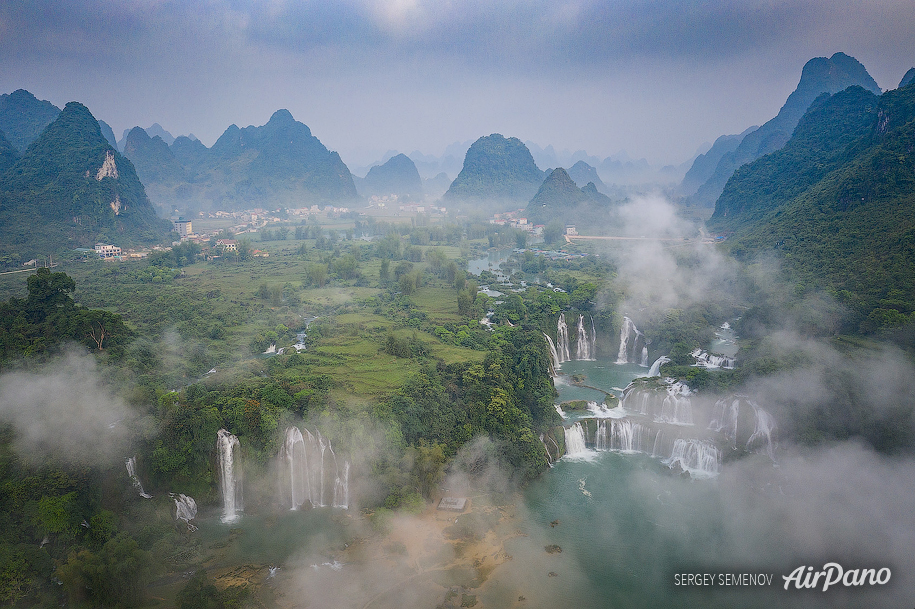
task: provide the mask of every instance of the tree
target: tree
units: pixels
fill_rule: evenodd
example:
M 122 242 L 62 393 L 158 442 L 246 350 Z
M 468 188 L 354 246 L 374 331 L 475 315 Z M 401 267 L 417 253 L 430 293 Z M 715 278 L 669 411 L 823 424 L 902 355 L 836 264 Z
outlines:
M 121 339 L 129 335 L 129 330 L 124 324 L 120 316 L 109 311 L 98 309 L 80 311 L 78 327 L 82 333 L 83 340 L 93 349 L 103 351 L 105 347 L 119 343 Z
M 560 242 L 563 236 L 564 228 L 562 224 L 558 221 L 554 220 L 547 224 L 544 228 L 543 235 L 545 243 L 552 244 Z

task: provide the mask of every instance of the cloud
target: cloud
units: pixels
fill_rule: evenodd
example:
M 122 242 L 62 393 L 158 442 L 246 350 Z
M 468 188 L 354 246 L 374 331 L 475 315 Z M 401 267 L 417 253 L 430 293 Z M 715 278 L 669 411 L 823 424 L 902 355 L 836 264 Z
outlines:
M 5 373 L 0 378 L 0 421 L 12 425 L 15 431 L 15 448 L 23 459 L 35 462 L 49 461 L 81 465 L 109 465 L 118 458 L 122 458 L 128 446 L 128 428 L 123 424 L 135 414 L 103 381 L 94 359 L 87 355 L 70 353 L 35 370 Z

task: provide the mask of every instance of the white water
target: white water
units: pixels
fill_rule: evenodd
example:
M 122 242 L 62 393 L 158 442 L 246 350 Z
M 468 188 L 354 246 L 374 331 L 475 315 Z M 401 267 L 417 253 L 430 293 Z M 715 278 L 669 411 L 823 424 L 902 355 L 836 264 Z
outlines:
M 651 366 L 647 374 L 647 377 L 653 377 L 660 376 L 660 368 L 663 364 L 668 363 L 672 360 L 665 356 L 660 356 Z
M 197 506 L 195 500 L 191 497 L 181 494 L 170 493 L 170 496 L 174 499 L 176 507 L 176 520 L 183 520 L 187 525 L 189 531 L 196 531 L 198 528 L 189 522 L 197 516 Z
M 648 350 L 644 335 L 638 329 L 629 317 L 624 317 L 624 322 L 621 328 L 620 337 L 620 344 L 616 364 L 637 363 L 648 368 Z
M 550 373 L 552 377 L 556 378 L 562 362 L 561 361 L 556 346 L 550 336 L 544 333 L 544 336 L 547 340 L 551 356 L 551 360 Z
M 716 475 L 719 471 L 720 465 L 720 453 L 716 447 L 709 442 L 692 439 L 676 439 L 670 458 L 664 461 L 668 466 L 673 467 L 678 465 L 685 471 L 689 472 L 692 477 L 708 477 Z
M 554 404 L 554 407 L 557 413 L 564 419 L 568 418 L 568 415 L 562 410 L 561 405 L 557 404 Z
M 577 422 L 570 427 L 566 427 L 564 431 L 566 450 L 566 455 L 571 456 L 580 456 L 588 452 L 587 451 L 583 429 L 580 423 Z
M 693 351 L 689 354 L 696 360 L 694 366 L 700 367 L 711 368 L 733 369 L 736 368 L 736 358 L 719 355 L 711 354 L 698 348 Z
M 240 445 L 238 438 L 224 429 L 220 429 L 217 435 L 217 461 L 221 492 L 223 499 L 223 514 L 222 521 L 226 523 L 235 521 L 238 517 L 238 513 L 244 509 L 243 502 L 243 480 L 241 464 Z
M 592 318 L 590 318 L 590 331 L 586 329 L 583 314 L 580 313 L 577 326 L 576 355 L 577 360 L 595 361 L 594 346 L 596 342 L 596 332 Z
M 745 396 L 738 395 L 732 397 L 719 399 L 715 406 L 715 414 L 709 425 L 709 429 L 724 434 L 733 448 L 737 448 L 739 442 L 741 405 L 745 402 L 753 411 L 753 431 L 749 435 L 745 445 L 746 450 L 764 453 L 775 462 L 775 443 L 772 436 L 778 428 L 771 414 L 756 403 Z M 742 432 L 745 438 L 747 432 Z
M 324 507 L 328 505 L 338 508 L 349 509 L 349 462 L 345 460 L 340 465 L 329 441 L 317 431 L 313 434 L 307 429 L 291 426 L 286 429 L 284 442 L 281 453 L 280 484 L 284 489 L 285 500 L 293 511 L 300 508 L 307 502 L 313 507 Z
M 609 408 L 604 404 L 600 404 L 595 401 L 589 401 L 587 404 L 588 411 L 592 413 L 594 417 L 599 419 L 608 418 L 614 418 L 618 419 L 626 417 L 628 415 L 619 404 L 614 408 Z
M 564 313 L 560 313 L 557 328 L 557 344 L 559 363 L 572 360 L 571 359 L 569 344 L 569 336 L 568 327 L 565 321 Z
M 152 498 L 152 496 L 146 493 L 137 474 L 136 467 L 136 457 L 128 457 L 125 461 L 127 471 L 130 479 L 133 485 L 141 497 L 148 499 Z
M 648 388 L 633 384 L 626 388 L 620 405 L 627 411 L 650 417 L 654 422 L 688 426 L 694 425 L 694 418 L 689 388 L 683 383 L 672 383 L 668 382 L 663 392 L 658 388 Z

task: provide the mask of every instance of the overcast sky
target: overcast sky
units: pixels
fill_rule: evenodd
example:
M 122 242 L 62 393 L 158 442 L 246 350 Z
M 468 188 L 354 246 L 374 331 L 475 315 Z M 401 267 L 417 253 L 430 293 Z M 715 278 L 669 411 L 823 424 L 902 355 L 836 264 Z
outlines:
M 603 157 L 621 151 L 656 164 L 679 163 L 691 157 L 702 143 L 771 119 L 796 85 L 806 60 L 842 51 L 859 59 L 883 89 L 895 88 L 907 69 L 915 65 L 915 3 L 911 0 L 748 0 L 712 1 L 634 0 L 344 0 L 277 0 L 258 2 L 238 0 L 3 0 L 0 7 L 0 93 L 24 88 L 59 106 L 76 99 L 112 126 L 119 138 L 123 129 L 158 122 L 175 135 L 193 133 L 210 147 L 228 125 L 263 125 L 277 108 L 286 108 L 350 165 L 366 165 L 390 149 L 439 155 L 448 144 L 495 133 Z

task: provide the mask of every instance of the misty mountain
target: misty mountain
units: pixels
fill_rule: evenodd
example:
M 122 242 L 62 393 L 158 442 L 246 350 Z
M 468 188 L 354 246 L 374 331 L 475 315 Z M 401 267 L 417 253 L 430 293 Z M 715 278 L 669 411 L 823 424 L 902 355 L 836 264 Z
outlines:
M 159 136 L 146 139 L 136 130 L 131 131 L 135 146 L 129 148 L 125 137 L 125 154 L 135 162 L 154 203 L 169 208 L 180 207 L 188 209 L 239 209 L 249 207 L 300 207 L 304 205 L 331 203 L 350 203 L 358 199 L 352 176 L 336 152 L 331 152 L 314 136 L 306 125 L 295 120 L 287 110 L 278 110 L 264 126 L 240 128 L 231 124 L 209 150 L 197 140 L 184 136 L 176 138 L 167 153 L 158 142 L 165 143 Z
M 877 96 L 861 87 L 852 87 L 837 94 L 818 98 L 801 120 L 791 139 L 782 149 L 740 168 L 727 183 L 708 225 L 714 231 L 732 233 L 728 240 L 733 253 L 744 256 L 773 251 L 802 285 L 826 288 L 857 316 L 863 332 L 901 324 L 915 308 L 915 257 L 912 253 L 915 242 L 915 165 L 911 162 L 912 144 L 915 139 L 915 83 Z
M 174 184 L 185 179 L 184 169 L 166 143 L 160 136 L 150 137 L 147 131 L 139 127 L 135 127 L 128 132 L 124 142 L 124 155 L 132 161 L 141 180 L 145 184 Z
M 727 181 L 738 167 L 779 149 L 788 141 L 798 122 L 812 102 L 823 93 L 833 94 L 856 84 L 878 95 L 882 91 L 862 64 L 852 57 L 840 52 L 829 58 L 821 57 L 812 59 L 804 65 L 798 87 L 788 98 L 776 116 L 754 131 L 747 134 L 733 152 L 723 155 L 717 165 L 713 174 L 687 201 L 688 205 L 703 207 L 712 206 L 722 191 Z
M 725 155 L 735 152 L 744 137 L 752 131 L 756 130 L 759 126 L 752 126 L 739 135 L 726 135 L 720 136 L 706 153 L 698 155 L 685 175 L 681 184 L 681 191 L 686 195 L 694 194 L 698 188 L 712 177 L 718 164 Z
M 598 175 L 596 168 L 581 160 L 568 169 L 568 175 L 579 187 L 583 187 L 589 183 L 593 183 L 596 188 L 596 190 L 604 194 L 608 194 L 609 190 Z
M 572 153 L 567 149 L 557 152 L 552 145 L 548 145 L 544 148 L 531 141 L 525 141 L 525 144 L 529 149 L 535 161 L 539 167 L 569 167 L 579 162 L 583 162 L 592 166 L 596 166 L 601 163 L 601 159 L 597 156 L 589 155 L 585 150 L 578 150 Z
M 403 154 L 397 154 L 387 160 L 384 164 L 373 166 L 364 179 L 356 181 L 357 190 L 362 197 L 369 197 L 375 195 L 388 195 L 392 194 L 416 200 L 423 199 L 423 184 L 416 166 L 410 158 Z
M 111 127 L 103 120 L 98 120 L 101 131 L 106 140 L 114 147 L 119 150 L 117 143 L 114 133 Z
M 91 247 L 99 240 L 123 247 L 161 242 L 171 231 L 170 223 L 157 217 L 130 162 L 119 154 L 102 135 L 99 124 L 86 107 L 76 102 L 69 102 L 59 115 L 29 147 L 25 153 L 0 179 L 0 247 L 6 253 L 18 254 L 22 259 L 78 247 Z
M 526 202 L 536 194 L 544 179 L 544 174 L 537 166 L 528 148 L 517 138 L 505 138 L 499 133 L 477 139 L 467 151 L 462 169 L 444 196 L 445 200 L 454 201 L 462 200 L 474 201 L 497 200 L 501 201 Z
M 4 134 L 9 143 L 21 153 L 34 141 L 35 141 L 46 127 L 57 118 L 61 110 L 49 102 L 39 100 L 31 93 L 23 89 L 19 89 L 9 94 L 0 95 L 0 129 Z
M 912 82 L 915 78 L 915 67 L 908 70 L 901 80 L 897 88 L 902 88 L 906 86 Z
M 143 129 L 149 136 L 151 138 L 158 136 L 169 146 L 174 142 L 176 138 L 162 127 L 159 123 L 153 123 L 150 127 Z M 117 146 L 119 150 L 123 151 L 126 144 L 127 137 L 132 129 L 125 129 L 122 134 L 122 137 Z
M 15 164 L 19 157 L 18 152 L 6 138 L 2 132 L 0 132 L 0 175 Z
M 451 185 L 452 181 L 445 172 L 441 172 L 432 178 L 423 180 L 423 185 L 424 191 L 429 198 L 436 199 L 441 198 Z
M 545 224 L 555 219 L 565 223 L 588 222 L 595 220 L 601 210 L 605 211 L 611 202 L 610 198 L 600 193 L 592 181 L 581 188 L 577 186 L 565 169 L 557 168 L 544 180 L 537 193 L 527 205 L 526 215 L 533 224 Z

